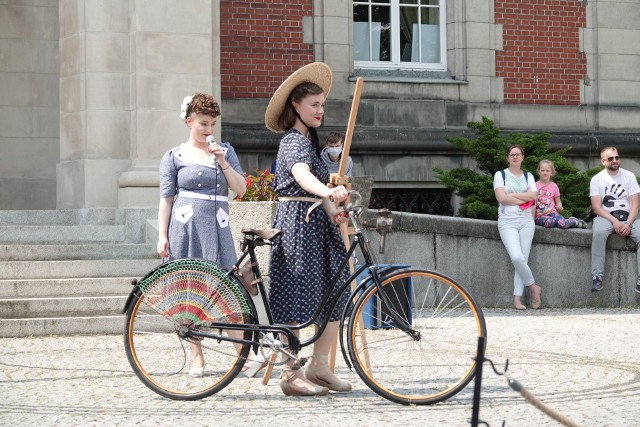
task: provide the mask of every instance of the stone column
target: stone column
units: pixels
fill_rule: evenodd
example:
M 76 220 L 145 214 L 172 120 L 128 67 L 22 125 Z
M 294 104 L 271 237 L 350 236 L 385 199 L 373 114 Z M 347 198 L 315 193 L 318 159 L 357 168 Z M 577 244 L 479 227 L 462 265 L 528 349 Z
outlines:
M 0 210 L 45 209 L 56 209 L 55 171 L 59 156 L 58 40 L 58 0 L 32 2 L 0 2 L 0 153 Z
M 59 52 L 60 58 L 60 162 L 57 166 L 57 208 L 108 207 L 117 205 L 117 176 L 129 166 L 131 119 L 130 41 L 129 0 L 102 2 L 87 0 L 66 0 L 59 3 L 60 28 Z
M 111 0 L 107 2 L 92 0 L 64 0 L 60 7 L 60 50 L 61 74 L 60 95 L 61 117 L 61 160 L 58 166 L 58 208 L 99 207 L 139 207 L 158 206 L 157 179 L 158 164 L 163 152 L 188 139 L 188 130 L 178 114 L 183 97 L 198 91 L 214 93 L 213 58 L 213 22 L 218 22 L 218 17 L 213 13 L 218 3 L 207 0 Z
M 342 0 L 313 0 L 313 7 L 314 15 L 311 22 L 305 19 L 305 43 L 313 43 L 315 60 L 331 64 L 333 76 L 333 83 L 330 96 L 332 100 L 341 99 L 347 99 L 352 96 L 353 86 L 349 81 L 349 76 L 353 74 L 352 32 L 352 2 L 346 2 Z M 312 26 L 312 38 L 307 35 L 309 26 Z

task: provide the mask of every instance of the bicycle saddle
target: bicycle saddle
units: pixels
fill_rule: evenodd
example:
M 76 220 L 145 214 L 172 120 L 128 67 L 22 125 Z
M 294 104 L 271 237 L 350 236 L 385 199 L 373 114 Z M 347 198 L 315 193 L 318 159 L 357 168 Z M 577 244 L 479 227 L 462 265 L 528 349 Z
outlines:
M 273 228 L 265 229 L 241 228 L 241 232 L 245 235 L 257 236 L 265 240 L 271 240 L 281 234 L 282 230 Z

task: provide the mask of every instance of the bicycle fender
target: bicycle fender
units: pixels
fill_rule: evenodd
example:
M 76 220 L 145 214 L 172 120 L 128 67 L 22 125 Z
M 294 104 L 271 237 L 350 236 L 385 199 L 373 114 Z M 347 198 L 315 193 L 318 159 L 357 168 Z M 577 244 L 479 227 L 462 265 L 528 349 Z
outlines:
M 125 303 L 122 313 L 126 314 L 128 310 L 134 299 L 135 297 L 136 299 L 138 292 L 139 294 L 139 289 L 137 285 L 138 281 L 135 279 L 130 283 L 133 287 L 132 291 L 130 293 Z
M 346 305 L 344 310 L 343 315 L 340 321 L 339 328 L 340 333 L 338 334 L 339 343 L 342 355 L 349 370 L 353 369 L 352 365 L 345 349 L 344 341 L 345 319 L 350 316 L 353 309 L 353 304 L 351 303 Z

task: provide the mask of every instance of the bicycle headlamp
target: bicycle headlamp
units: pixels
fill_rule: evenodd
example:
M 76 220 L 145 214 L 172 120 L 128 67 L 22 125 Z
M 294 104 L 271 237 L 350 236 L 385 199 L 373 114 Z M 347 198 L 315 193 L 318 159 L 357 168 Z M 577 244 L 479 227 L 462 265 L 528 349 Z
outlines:
M 385 241 L 385 236 L 392 231 L 392 215 L 390 209 L 380 209 L 376 214 L 376 230 L 380 236 L 380 243 L 379 252 L 380 254 L 384 253 Z

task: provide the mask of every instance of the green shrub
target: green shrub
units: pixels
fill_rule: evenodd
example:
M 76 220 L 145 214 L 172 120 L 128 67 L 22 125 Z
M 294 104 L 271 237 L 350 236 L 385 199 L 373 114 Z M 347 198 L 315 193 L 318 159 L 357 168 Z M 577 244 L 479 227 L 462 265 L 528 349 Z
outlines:
M 502 137 L 500 131 L 489 118 L 483 117 L 481 122 L 471 122 L 466 125 L 478 132 L 476 138 L 457 137 L 449 138 L 449 142 L 466 152 L 475 160 L 477 171 L 466 168 L 456 168 L 446 171 L 440 168 L 434 168 L 439 182 L 447 188 L 454 190 L 463 200 L 459 208 L 458 216 L 470 218 L 496 220 L 498 216 L 497 203 L 493 189 L 493 177 L 496 172 L 507 167 L 506 150 L 510 145 L 519 144 L 526 155 L 521 168 L 535 175 L 539 160 L 547 159 L 554 162 L 557 174 L 553 179 L 559 187 L 564 209 L 562 215 L 566 217 L 572 216 L 585 219 L 590 219 L 589 185 L 591 177 L 601 170 L 601 166 L 582 172 L 572 166 L 564 156 L 572 147 L 550 152 L 548 140 L 551 134 L 545 133 L 531 135 L 512 133 Z

